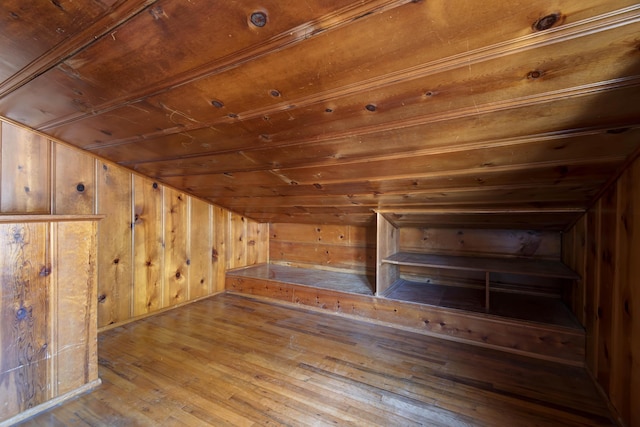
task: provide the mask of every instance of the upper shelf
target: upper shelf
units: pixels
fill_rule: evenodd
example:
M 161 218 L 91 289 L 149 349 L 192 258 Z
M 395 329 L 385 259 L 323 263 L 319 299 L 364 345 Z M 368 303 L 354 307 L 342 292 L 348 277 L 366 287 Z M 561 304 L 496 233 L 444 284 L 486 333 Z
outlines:
M 398 252 L 382 260 L 383 263 L 411 266 L 434 267 L 438 268 L 475 271 L 520 274 L 532 276 L 558 278 L 578 280 L 580 276 L 560 261 L 513 258 L 470 257 L 464 256 L 439 255 L 403 252 Z

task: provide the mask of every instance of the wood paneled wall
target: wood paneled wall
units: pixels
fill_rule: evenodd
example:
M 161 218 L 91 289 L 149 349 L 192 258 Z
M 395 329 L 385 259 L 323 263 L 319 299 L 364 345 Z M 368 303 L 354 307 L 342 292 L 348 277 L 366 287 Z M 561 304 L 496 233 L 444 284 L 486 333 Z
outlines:
M 272 263 L 298 267 L 322 269 L 371 275 L 375 275 L 375 264 L 376 232 L 374 227 L 366 227 L 342 225 L 320 225 L 275 223 L 270 225 L 269 256 Z
M 93 217 L 81 220 L 57 222 L 57 218 L 43 215 L 31 216 L 26 220 L 24 215 L 0 216 L 0 323 L 0 425 L 14 423 L 9 420 L 21 413 L 43 405 L 58 403 L 67 396 L 94 387 L 98 384 L 96 325 L 96 224 Z
M 117 324 L 224 290 L 224 273 L 226 269 L 268 261 L 268 224 L 260 224 L 117 166 L 8 122 L 2 122 L 0 136 L 1 157 L 0 162 L 0 213 L 106 214 L 99 224 L 98 239 L 98 326 L 102 327 Z
M 560 234 L 556 232 L 542 231 L 488 229 L 421 228 L 401 227 L 399 237 L 400 251 L 415 252 L 424 252 L 448 255 L 465 256 L 511 257 L 519 257 L 556 260 L 560 258 Z
M 571 297 L 576 315 L 583 319 L 587 332 L 586 362 L 589 369 L 627 426 L 640 425 L 640 366 L 640 159 L 637 159 L 605 193 L 589 211 L 565 235 L 563 241 L 563 260 L 583 276 L 582 284 Z
M 446 255 L 509 258 L 522 258 L 559 260 L 561 255 L 561 236 L 559 232 L 522 230 L 442 228 L 429 228 L 399 227 L 399 250 L 405 252 L 414 252 Z M 418 267 L 400 266 L 400 276 L 408 280 L 429 282 L 444 285 L 467 286 L 483 288 L 485 284 L 485 272 L 478 272 Z M 534 277 L 501 273 L 492 273 L 492 282 L 523 292 L 560 296 L 566 284 L 562 279 L 542 279 Z

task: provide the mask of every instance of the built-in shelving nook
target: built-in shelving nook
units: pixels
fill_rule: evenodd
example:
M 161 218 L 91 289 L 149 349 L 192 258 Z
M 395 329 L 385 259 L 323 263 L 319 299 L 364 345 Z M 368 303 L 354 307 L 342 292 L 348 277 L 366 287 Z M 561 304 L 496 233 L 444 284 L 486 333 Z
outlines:
M 563 296 L 571 292 L 574 282 L 580 280 L 580 276 L 561 261 L 561 234 L 557 231 L 441 228 L 415 222 L 415 218 L 422 214 L 415 212 L 398 214 L 378 212 L 377 217 L 377 268 L 376 295 L 389 298 L 506 317 L 561 326 L 580 328 L 579 324 L 563 300 Z

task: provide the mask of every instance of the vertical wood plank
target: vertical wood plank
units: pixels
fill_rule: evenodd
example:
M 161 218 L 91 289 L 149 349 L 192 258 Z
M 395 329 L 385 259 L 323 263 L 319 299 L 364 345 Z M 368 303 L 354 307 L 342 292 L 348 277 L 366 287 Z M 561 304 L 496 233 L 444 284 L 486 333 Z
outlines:
M 1 122 L 2 137 L 1 156 L 2 161 L 1 170 L 0 211 L 4 213 L 50 213 L 50 142 L 44 137 L 6 122 Z
M 172 306 L 184 302 L 188 299 L 189 266 L 188 261 L 188 226 L 187 222 L 189 217 L 188 206 L 189 201 L 187 196 L 183 193 L 167 187 L 165 191 L 164 205 L 165 229 L 165 294 L 163 307 Z
M 255 237 L 256 245 L 255 247 L 256 255 L 255 263 L 269 263 L 269 223 L 257 223 L 257 232 Z
M 584 326 L 586 322 L 586 295 L 587 283 L 589 279 L 587 275 L 587 264 L 586 260 L 587 256 L 588 234 L 587 235 L 588 222 L 588 218 L 585 214 L 576 224 L 575 228 L 574 245 L 573 247 L 574 253 L 572 269 L 581 276 L 581 280 L 578 280 L 573 283 L 574 291 L 574 313 L 579 322 Z
M 195 198 L 191 198 L 190 233 L 189 258 L 190 262 L 189 269 L 189 299 L 199 298 L 211 293 L 212 283 L 212 264 L 211 260 L 213 243 L 212 240 L 212 230 L 211 205 Z
M 125 169 L 99 162 L 97 174 L 98 208 L 98 213 L 106 215 L 104 219 L 99 222 L 98 253 L 98 323 L 100 327 L 129 319 L 132 314 L 133 287 L 132 224 L 132 175 Z
M 399 278 L 398 265 L 383 263 L 381 260 L 399 251 L 399 230 L 392 225 L 381 213 L 377 213 L 377 243 L 376 256 L 377 260 L 376 277 L 376 295 L 380 296 Z
M 0 315 L 0 384 L 0 419 L 4 419 L 37 405 L 51 398 L 49 353 L 50 335 L 50 279 L 51 265 L 48 253 L 48 230 L 42 222 L 29 224 L 0 224 L 0 244 L 3 249 L 0 253 Z
M 96 262 L 95 238 L 96 223 L 89 221 L 83 222 L 63 222 L 51 224 L 55 230 L 54 272 L 57 287 L 56 310 L 59 318 L 54 327 L 56 335 L 55 361 L 58 389 L 56 394 L 60 395 L 72 391 L 98 378 L 97 363 L 96 292 L 95 274 Z
M 600 290 L 597 301 L 598 343 L 598 353 L 597 378 L 604 390 L 609 393 L 611 363 L 612 339 L 612 319 L 613 295 L 617 273 L 615 269 L 616 249 L 617 195 L 616 186 L 612 186 L 603 196 L 601 207 L 601 217 Z
M 164 187 L 149 179 L 134 176 L 134 288 L 133 315 L 137 316 L 158 310 L 162 307 L 162 303 L 164 280 L 164 250 L 163 201 Z
M 213 247 L 211 253 L 211 259 L 213 270 L 213 275 L 212 292 L 222 292 L 225 288 L 225 274 L 227 267 L 227 260 L 228 258 L 227 249 L 229 245 L 229 235 L 230 211 L 213 205 Z
M 242 267 L 247 265 L 247 249 L 246 234 L 247 230 L 246 223 L 246 219 L 241 215 L 231 212 L 229 222 L 229 232 L 230 244 L 227 250 L 228 260 L 227 258 L 228 269 Z
M 599 323 L 597 320 L 598 300 L 600 292 L 601 241 L 601 201 L 598 201 L 596 205 L 587 213 L 587 231 L 589 238 L 587 244 L 586 274 L 587 282 L 586 318 L 585 324 L 586 330 L 586 363 L 591 372 L 596 375 L 598 363 L 599 333 Z
M 612 340 L 610 396 L 614 406 L 628 425 L 640 425 L 640 411 L 637 404 L 640 400 L 640 329 L 640 288 L 637 281 L 640 276 L 640 162 L 636 162 L 633 167 L 629 168 L 618 181 L 618 213 L 617 217 L 618 239 L 616 271 L 618 275 L 617 286 L 613 289 L 612 330 Z
M 53 208 L 53 214 L 93 214 L 95 202 L 95 174 L 96 160 L 91 156 L 78 150 L 54 143 L 53 148 L 55 175 L 54 187 Z
M 562 261 L 567 265 L 573 269 L 575 266 L 575 245 L 576 227 L 572 227 L 571 230 L 562 234 Z M 575 286 L 568 286 L 563 288 L 562 296 L 564 301 L 571 310 L 575 313 L 577 308 L 575 304 Z
M 488 313 L 490 310 L 490 272 L 488 271 L 486 272 L 485 273 L 485 311 Z
M 258 250 L 259 246 L 258 242 L 260 241 L 262 229 L 260 224 L 255 221 L 247 219 L 246 224 L 246 238 L 245 242 L 246 248 L 246 265 L 253 265 L 259 262 L 260 254 Z
M 583 215 L 570 230 L 562 235 L 562 261 L 579 274 L 582 279 L 571 282 L 570 290 L 566 293 L 571 296 L 566 301 L 576 317 L 581 324 L 585 325 L 587 314 L 586 300 L 587 296 L 586 286 L 591 279 L 588 275 L 586 258 L 588 250 L 587 243 L 587 215 Z

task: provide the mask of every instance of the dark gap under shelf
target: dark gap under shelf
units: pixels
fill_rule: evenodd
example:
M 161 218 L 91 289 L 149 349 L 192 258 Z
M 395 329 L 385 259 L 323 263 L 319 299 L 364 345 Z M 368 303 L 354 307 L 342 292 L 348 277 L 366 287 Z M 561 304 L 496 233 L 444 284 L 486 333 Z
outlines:
M 582 328 L 571 312 L 561 299 L 543 296 L 528 295 L 506 292 L 492 291 L 490 298 L 490 309 L 489 314 L 504 317 L 574 328 Z M 430 283 L 422 283 L 399 279 L 391 285 L 385 294 L 385 298 L 456 309 L 484 313 L 485 290 L 466 287 L 447 286 Z

